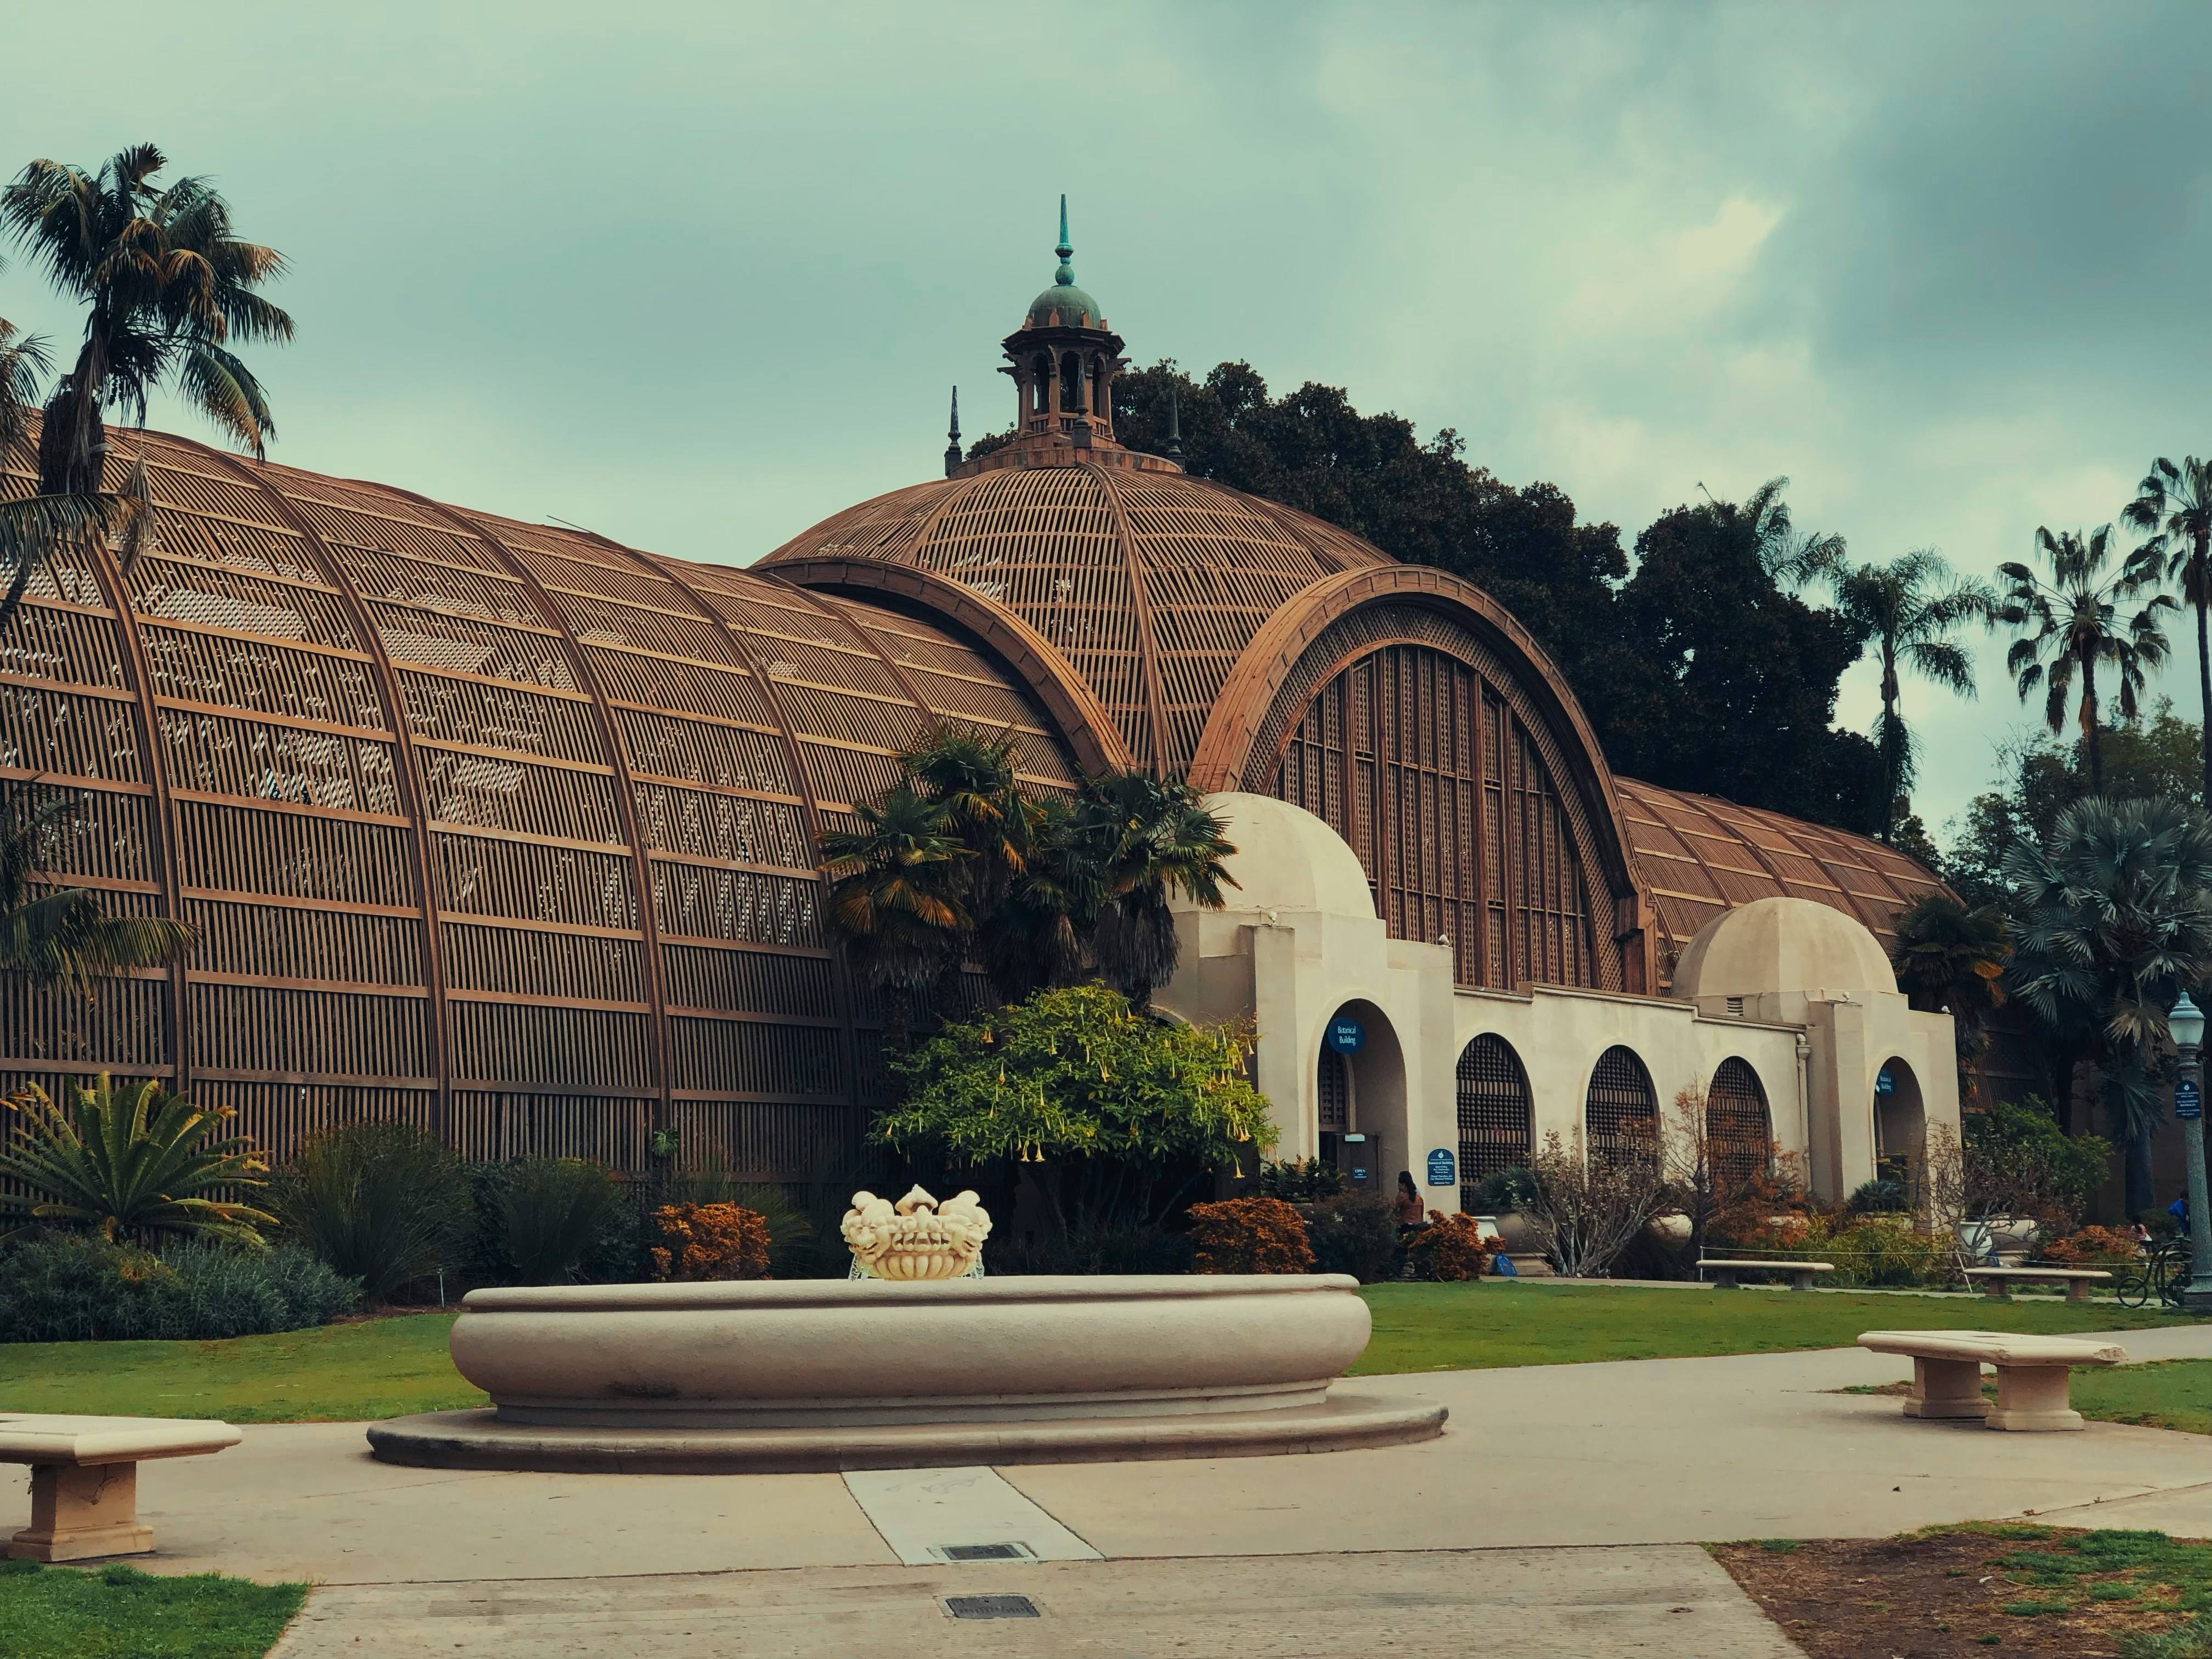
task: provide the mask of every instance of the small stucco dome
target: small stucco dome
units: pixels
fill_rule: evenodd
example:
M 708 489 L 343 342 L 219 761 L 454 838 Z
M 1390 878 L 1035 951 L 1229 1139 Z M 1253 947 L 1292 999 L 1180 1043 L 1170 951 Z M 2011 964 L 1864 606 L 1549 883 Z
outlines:
M 1896 992 L 1893 968 L 1874 935 L 1856 921 L 1817 901 L 1784 896 L 1762 898 L 1723 914 L 1704 926 L 1684 948 L 1674 970 L 1674 994 L 1683 1000 L 1823 990 Z
M 1227 837 L 1238 849 L 1224 864 L 1239 885 L 1224 892 L 1228 908 L 1237 911 L 1304 910 L 1372 918 L 1376 908 L 1363 866 L 1349 845 L 1317 816 L 1276 798 L 1238 792 L 1224 792 L 1204 796 L 1204 805 L 1225 823 Z

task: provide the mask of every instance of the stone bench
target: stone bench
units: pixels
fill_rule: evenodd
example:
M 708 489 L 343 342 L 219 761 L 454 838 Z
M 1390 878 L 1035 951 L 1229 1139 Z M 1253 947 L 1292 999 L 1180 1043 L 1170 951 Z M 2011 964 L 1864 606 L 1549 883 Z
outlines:
M 32 1524 L 14 1534 L 7 1553 L 10 1557 L 50 1563 L 150 1552 L 153 1531 L 136 1520 L 136 1465 L 151 1459 L 213 1454 L 240 1442 L 240 1431 L 223 1422 L 126 1417 L 0 1413 L 0 1462 L 31 1465 Z
M 1817 1275 L 1835 1271 L 1833 1265 L 1826 1262 L 1774 1261 L 1743 1261 L 1706 1259 L 1698 1263 L 1701 1273 L 1711 1273 L 1715 1275 L 1712 1282 L 1720 1288 L 1737 1288 L 1742 1273 L 1754 1271 L 1786 1273 L 1791 1276 L 1791 1288 L 1796 1291 L 1811 1291 Z
M 1872 1331 L 1858 1337 L 1858 1345 L 1872 1351 L 1912 1358 L 1915 1380 L 1903 1409 L 1905 1416 L 1924 1418 L 1982 1418 L 1988 1428 L 2019 1431 L 2079 1431 L 2085 1424 L 2069 1402 L 2069 1370 L 2075 1366 L 2106 1366 L 2125 1362 L 2126 1351 L 2117 1344 L 2096 1340 L 1972 1331 Z M 1999 1390 L 1993 1407 L 1981 1393 L 1981 1365 L 1995 1366 Z
M 2106 1270 L 2046 1267 L 2022 1266 L 1967 1268 L 1965 1273 L 1970 1281 L 1979 1281 L 1987 1295 L 2000 1300 L 2009 1300 L 2012 1282 L 2063 1284 L 2069 1302 L 2087 1302 L 2093 1284 L 2112 1281 L 2112 1275 Z

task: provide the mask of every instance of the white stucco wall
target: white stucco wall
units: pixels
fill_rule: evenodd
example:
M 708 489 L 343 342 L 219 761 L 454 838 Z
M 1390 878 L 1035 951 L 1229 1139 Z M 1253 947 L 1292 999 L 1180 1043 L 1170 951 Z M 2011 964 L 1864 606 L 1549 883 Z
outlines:
M 1512 1046 L 1529 1079 L 1535 1147 L 1552 1132 L 1571 1145 L 1598 1058 L 1615 1043 L 1633 1050 L 1650 1074 L 1662 1124 L 1674 1121 L 1677 1092 L 1703 1088 L 1725 1060 L 1741 1058 L 1761 1081 L 1775 1140 L 1798 1157 L 1817 1194 L 1837 1200 L 1874 1176 L 1878 1134 L 1875 1078 L 1887 1065 L 1906 1087 L 1888 1105 L 1894 1140 L 1917 1091 L 1919 1119 L 1958 1124 L 1950 1018 L 1909 1010 L 1873 937 L 1856 922 L 1809 900 L 1766 899 L 1716 920 L 1683 954 L 1687 981 L 1680 998 L 1652 998 L 1543 986 L 1508 993 L 1455 988 L 1449 947 L 1392 939 L 1372 910 L 1355 855 L 1320 819 L 1269 797 L 1210 796 L 1241 850 L 1229 865 L 1240 884 L 1224 911 L 1177 910 L 1182 968 L 1155 1000 L 1182 1018 L 1208 1023 L 1254 1014 L 1260 1031 L 1255 1082 L 1273 1104 L 1280 1158 L 1310 1157 L 1319 1149 L 1318 1063 L 1325 1024 L 1349 1004 L 1368 1030 L 1367 1045 L 1352 1060 L 1353 1128 L 1371 1137 L 1366 1152 L 1386 1185 L 1408 1169 L 1432 1208 L 1456 1210 L 1459 1188 L 1427 1185 L 1426 1154 L 1458 1146 L 1456 1063 L 1468 1042 L 1492 1032 Z

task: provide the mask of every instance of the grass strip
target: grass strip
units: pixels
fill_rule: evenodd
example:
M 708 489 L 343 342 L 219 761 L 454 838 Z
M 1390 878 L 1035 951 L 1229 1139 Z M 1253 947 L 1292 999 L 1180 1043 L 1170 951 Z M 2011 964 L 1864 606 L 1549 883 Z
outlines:
M 481 1407 L 488 1399 L 454 1371 L 447 1347 L 453 1315 L 424 1314 L 339 1324 L 307 1330 L 213 1341 L 143 1341 L 0 1345 L 0 1411 L 213 1419 L 243 1423 L 375 1419 L 427 1411 Z
M 1805 1293 L 1750 1291 L 1701 1291 L 1487 1279 L 1455 1285 L 1377 1285 L 1363 1290 L 1375 1322 L 1372 1340 L 1352 1374 L 1368 1375 L 1632 1359 L 1799 1351 L 1850 1346 L 1866 1330 L 1976 1328 L 2019 1333 L 2057 1334 L 2202 1323 L 2194 1316 L 2062 1301 L 2002 1303 L 1875 1292 Z
M 307 1587 L 298 1583 L 269 1585 L 213 1574 L 172 1577 L 150 1575 L 121 1563 L 88 1570 L 43 1566 L 30 1561 L 0 1560 L 0 1659 L 263 1659 L 302 1603 Z

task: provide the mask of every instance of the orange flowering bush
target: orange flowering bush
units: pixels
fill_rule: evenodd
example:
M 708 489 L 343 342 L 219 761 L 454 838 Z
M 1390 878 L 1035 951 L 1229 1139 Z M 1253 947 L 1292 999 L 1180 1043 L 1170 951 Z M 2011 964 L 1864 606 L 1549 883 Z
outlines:
M 2076 1267 L 2109 1267 L 2134 1261 L 2141 1252 L 2137 1240 L 2130 1234 L 2098 1225 L 2088 1225 L 2046 1246 L 2041 1253 L 2043 1260 Z
M 1304 1273 L 1311 1271 L 1315 1261 L 1303 1221 L 1291 1204 L 1272 1198 L 1249 1197 L 1191 1206 L 1189 1237 L 1195 1249 L 1195 1270 L 1203 1273 Z
M 769 1275 L 770 1231 L 766 1219 L 758 1213 L 728 1202 L 703 1204 L 683 1203 L 661 1206 L 653 1215 L 664 1244 L 650 1250 L 656 1279 L 664 1282 L 697 1282 L 767 1279 Z
M 1492 1259 L 1501 1246 L 1500 1239 L 1482 1237 L 1476 1218 L 1468 1213 L 1447 1215 L 1431 1209 L 1427 1225 L 1407 1242 L 1407 1248 L 1423 1278 L 1443 1282 L 1458 1282 L 1481 1277 L 1489 1272 Z

